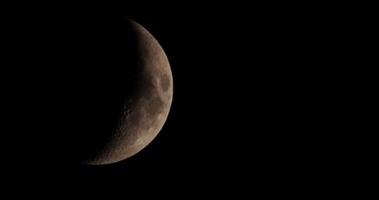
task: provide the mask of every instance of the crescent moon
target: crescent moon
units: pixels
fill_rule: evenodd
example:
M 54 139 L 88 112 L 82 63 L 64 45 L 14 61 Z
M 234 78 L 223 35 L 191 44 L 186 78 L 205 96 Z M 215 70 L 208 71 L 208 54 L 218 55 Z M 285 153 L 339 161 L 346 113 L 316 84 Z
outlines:
M 168 116 L 172 102 L 173 94 L 173 77 L 168 59 L 164 51 L 156 39 L 141 25 L 131 20 L 129 20 L 133 34 L 136 36 L 134 41 L 136 48 L 135 55 L 138 60 L 137 63 L 138 72 L 135 76 L 137 77 L 137 82 L 133 89 L 134 92 L 127 98 L 120 118 L 119 118 L 116 130 L 104 147 L 97 153 L 95 157 L 83 163 L 93 165 L 102 165 L 115 163 L 126 159 L 136 154 L 146 147 L 158 134 L 162 128 Z

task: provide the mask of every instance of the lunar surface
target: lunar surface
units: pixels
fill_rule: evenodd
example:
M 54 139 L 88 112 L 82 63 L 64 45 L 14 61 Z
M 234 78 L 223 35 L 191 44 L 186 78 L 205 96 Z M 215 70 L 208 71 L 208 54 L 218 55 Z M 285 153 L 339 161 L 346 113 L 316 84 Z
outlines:
M 126 159 L 136 154 L 146 147 L 158 134 L 162 128 L 168 116 L 172 101 L 173 93 L 173 79 L 168 59 L 159 43 L 146 29 L 139 24 L 133 21 L 129 21 L 131 25 L 131 29 L 134 36 L 133 43 L 135 49 L 134 56 L 136 60 L 133 74 L 133 79 L 126 83 L 125 88 L 131 90 L 128 94 L 121 113 L 118 120 L 117 127 L 114 132 L 106 143 L 94 157 L 84 162 L 85 164 L 94 165 L 101 165 L 115 163 Z

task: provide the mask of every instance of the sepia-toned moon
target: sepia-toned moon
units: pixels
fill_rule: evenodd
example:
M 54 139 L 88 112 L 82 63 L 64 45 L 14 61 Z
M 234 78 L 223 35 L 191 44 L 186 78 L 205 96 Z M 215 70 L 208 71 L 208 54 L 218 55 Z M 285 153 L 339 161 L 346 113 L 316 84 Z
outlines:
M 143 27 L 139 24 L 130 20 L 131 28 L 135 36 L 135 53 L 137 61 L 136 64 L 139 72 L 135 74 L 136 82 L 133 91 L 127 98 L 115 132 L 100 151 L 90 160 L 86 161 L 85 164 L 96 165 L 101 165 L 115 163 L 126 159 L 136 154 L 146 147 L 158 134 L 162 128 L 168 116 L 172 101 L 173 95 L 173 80 L 169 62 L 167 57 L 164 51 L 156 39 Z

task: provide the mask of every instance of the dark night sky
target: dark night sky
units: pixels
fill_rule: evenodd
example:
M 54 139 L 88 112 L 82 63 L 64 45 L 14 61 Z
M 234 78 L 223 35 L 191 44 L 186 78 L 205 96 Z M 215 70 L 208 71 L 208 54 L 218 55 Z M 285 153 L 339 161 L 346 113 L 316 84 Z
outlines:
M 308 69 L 303 68 L 303 63 L 313 55 L 303 47 L 307 42 L 312 43 L 318 41 L 310 41 L 315 31 L 303 23 L 312 23 L 311 19 L 299 20 L 296 15 L 283 18 L 279 15 L 259 14 L 222 15 L 222 13 L 210 15 L 200 13 L 196 15 L 178 14 L 171 16 L 154 15 L 150 16 L 134 15 L 129 16 L 143 25 L 158 39 L 165 50 L 171 62 L 174 79 L 174 100 L 169 118 L 161 133 L 153 143 L 135 157 L 115 165 L 96 168 L 84 168 L 83 173 L 87 176 L 117 177 L 116 179 L 148 180 L 155 183 L 164 180 L 181 183 L 195 180 L 200 185 L 214 184 L 222 186 L 243 179 L 249 180 L 254 177 L 257 184 L 268 184 L 272 180 L 285 181 L 292 172 L 306 170 L 309 165 L 307 157 L 312 155 L 312 151 L 297 151 L 313 143 L 309 137 L 313 132 L 308 118 L 301 119 L 310 104 L 310 99 L 315 97 L 309 96 L 307 90 L 312 90 L 313 84 L 298 84 L 314 78 Z M 302 134 L 306 129 L 310 133 L 306 137 Z M 315 63 L 309 63 L 310 68 Z
M 91 36 L 92 27 L 86 27 L 75 17 L 52 17 L 46 20 L 45 16 L 29 17 L 14 29 L 8 30 L 10 44 L 7 52 L 13 56 L 14 66 L 7 69 L 16 84 L 5 92 L 13 94 L 6 98 L 10 117 L 12 133 L 3 135 L 5 142 L 15 150 L 3 151 L 10 160 L 4 167 L 20 181 L 27 179 L 31 184 L 37 179 L 46 179 L 50 181 L 66 181 L 100 186 L 119 182 L 127 188 L 152 187 L 178 187 L 183 192 L 189 190 L 179 185 L 191 184 L 194 191 L 208 190 L 208 184 L 220 188 L 228 188 L 237 185 L 251 187 L 263 187 L 273 184 L 281 185 L 294 178 L 295 174 L 317 175 L 317 171 L 307 174 L 320 164 L 315 161 L 317 157 L 313 148 L 321 137 L 315 133 L 319 130 L 316 116 L 308 117 L 308 113 L 322 110 L 323 98 L 317 95 L 316 78 L 321 69 L 319 63 L 323 53 L 317 49 L 323 45 L 325 34 L 313 17 L 304 18 L 304 13 L 273 12 L 273 10 L 235 13 L 215 10 L 212 14 L 201 10 L 192 12 L 174 12 L 170 14 L 153 14 L 125 15 L 141 24 L 152 33 L 161 44 L 170 60 L 174 79 L 174 95 L 172 108 L 164 128 L 152 144 L 130 159 L 113 165 L 96 167 L 58 164 L 59 156 L 51 155 L 47 158 L 33 156 L 50 151 L 47 147 L 60 148 L 58 155 L 64 156 L 64 152 L 76 153 L 53 133 L 61 134 L 76 125 L 66 125 L 73 118 L 77 124 L 96 105 L 87 100 L 76 101 L 87 87 L 102 85 L 96 81 L 101 79 L 102 71 L 92 69 L 97 64 L 91 61 L 91 53 L 83 53 L 86 59 L 81 58 L 82 51 L 90 50 L 88 46 L 76 46 L 75 41 L 87 38 L 84 44 L 101 39 L 99 33 Z M 98 78 L 84 81 L 89 70 Z M 79 39 L 75 34 L 78 29 L 84 32 Z M 76 108 L 82 109 L 80 115 L 73 114 Z M 60 38 L 68 35 L 72 38 L 65 41 Z M 79 61 L 77 65 L 70 65 L 70 61 Z M 73 48 L 77 57 L 70 57 Z M 94 24 L 101 16 L 92 18 Z M 296 176 L 296 180 L 301 181 L 304 177 Z M 64 136 L 65 141 L 70 141 L 70 137 Z M 90 124 L 87 118 L 83 123 Z M 50 144 L 51 139 L 58 143 Z M 252 183 L 247 185 L 241 181 Z

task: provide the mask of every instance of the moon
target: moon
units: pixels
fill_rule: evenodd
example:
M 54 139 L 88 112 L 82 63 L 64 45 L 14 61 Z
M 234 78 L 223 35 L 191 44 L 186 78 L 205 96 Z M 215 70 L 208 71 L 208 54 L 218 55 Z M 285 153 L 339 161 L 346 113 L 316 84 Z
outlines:
M 125 90 L 130 90 L 125 101 L 114 132 L 102 148 L 91 159 L 84 161 L 85 164 L 92 165 L 103 165 L 115 163 L 126 159 L 138 153 L 154 140 L 162 128 L 168 116 L 172 102 L 173 94 L 173 77 L 168 59 L 164 51 L 158 41 L 142 26 L 133 20 L 128 20 L 133 38 L 132 42 L 134 46 L 133 58 L 136 59 L 135 66 L 132 66 L 135 70 L 132 75 L 134 77 L 125 84 Z

